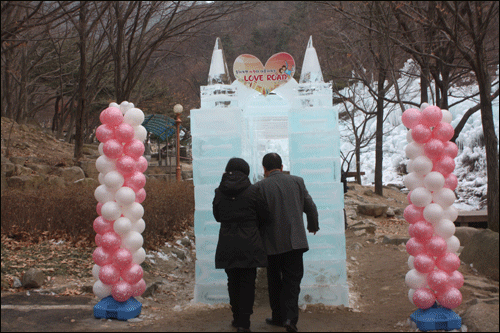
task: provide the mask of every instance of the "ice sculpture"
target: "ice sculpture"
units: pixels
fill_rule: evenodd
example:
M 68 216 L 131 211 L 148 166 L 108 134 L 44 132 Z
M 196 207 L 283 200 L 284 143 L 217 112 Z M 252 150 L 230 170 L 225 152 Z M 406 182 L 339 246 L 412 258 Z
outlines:
M 309 251 L 304 254 L 304 272 L 299 299 L 300 304 L 322 303 L 328 305 L 348 305 L 343 203 L 343 187 L 340 181 L 340 170 L 338 116 L 332 105 L 332 85 L 323 81 L 318 59 L 310 37 L 304 60 L 300 83 L 292 79 L 265 96 L 235 80 L 232 84 L 223 83 L 227 72 L 219 69 L 227 67 L 220 42 L 217 38 L 210 70 L 209 85 L 201 87 L 201 108 L 191 110 L 191 131 L 193 139 L 193 180 L 195 187 L 195 234 L 197 247 L 195 301 L 209 304 L 228 303 L 227 279 L 224 270 L 216 270 L 214 262 L 215 249 L 220 225 L 215 220 L 212 213 L 212 201 L 226 164 L 231 157 L 243 157 L 251 166 L 250 180 L 255 182 L 263 178 L 262 157 L 269 152 L 278 152 L 283 160 L 284 170 L 304 178 L 307 187 L 319 210 L 320 231 L 315 235 L 308 235 Z

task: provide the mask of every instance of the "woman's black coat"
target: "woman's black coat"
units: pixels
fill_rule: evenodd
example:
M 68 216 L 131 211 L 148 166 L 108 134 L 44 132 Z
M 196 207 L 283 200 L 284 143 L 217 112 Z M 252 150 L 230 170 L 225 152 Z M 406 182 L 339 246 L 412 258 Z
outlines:
M 221 223 L 218 242 L 215 257 L 216 268 L 240 268 L 263 267 L 267 266 L 267 257 L 260 231 L 269 220 L 269 209 L 258 188 L 250 183 L 248 176 L 239 171 L 224 172 L 220 185 L 215 191 L 215 196 L 213 202 L 213 213 L 216 220 Z

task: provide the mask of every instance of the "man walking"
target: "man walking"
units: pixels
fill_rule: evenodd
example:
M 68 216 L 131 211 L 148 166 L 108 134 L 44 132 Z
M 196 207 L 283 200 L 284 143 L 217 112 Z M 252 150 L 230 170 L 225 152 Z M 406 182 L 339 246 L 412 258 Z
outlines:
M 271 223 L 265 227 L 263 236 L 268 258 L 267 276 L 270 304 L 272 311 L 272 317 L 265 320 L 269 325 L 284 326 L 288 332 L 297 332 L 298 312 L 299 314 L 298 302 L 301 281 L 304 273 L 303 262 L 303 253 L 309 250 L 303 219 L 303 212 L 307 217 L 307 230 L 314 235 L 319 230 L 317 209 L 304 184 L 304 180 L 300 177 L 284 174 L 281 157 L 276 153 L 269 153 L 264 156 L 262 161 L 265 178 L 254 185 L 259 187 L 264 198 L 268 204 L 271 215 Z

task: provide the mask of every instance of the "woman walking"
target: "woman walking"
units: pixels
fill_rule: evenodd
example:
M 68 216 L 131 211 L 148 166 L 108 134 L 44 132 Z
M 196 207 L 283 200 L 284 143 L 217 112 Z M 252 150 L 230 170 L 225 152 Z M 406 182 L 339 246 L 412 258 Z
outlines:
M 267 255 L 262 241 L 261 232 L 264 226 L 269 220 L 269 209 L 258 188 L 251 184 L 248 177 L 250 169 L 248 163 L 240 158 L 232 158 L 228 162 L 219 187 L 215 191 L 215 196 L 213 202 L 213 213 L 216 220 L 221 223 L 218 242 L 215 257 L 215 264 L 217 269 L 224 269 L 228 277 L 228 288 L 233 318 L 232 324 L 240 332 L 250 332 L 250 316 L 253 312 L 253 307 L 255 296 L 255 289 L 256 267 L 267 267 Z

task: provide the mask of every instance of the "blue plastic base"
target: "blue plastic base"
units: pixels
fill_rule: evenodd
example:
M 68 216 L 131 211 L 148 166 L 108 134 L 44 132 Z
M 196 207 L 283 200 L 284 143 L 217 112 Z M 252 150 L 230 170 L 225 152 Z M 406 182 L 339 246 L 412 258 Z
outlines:
M 114 300 L 112 296 L 107 297 L 102 299 L 99 303 L 94 306 L 94 314 L 95 318 L 116 319 L 125 321 L 129 319 L 137 317 L 141 313 L 142 305 L 141 303 L 132 297 L 124 302 L 119 302 Z
M 411 320 L 416 323 L 418 329 L 422 331 L 441 330 L 447 330 L 447 331 L 461 328 L 461 317 L 451 310 L 446 308 L 440 307 L 436 303 L 430 308 L 425 310 L 419 309 L 410 315 Z

